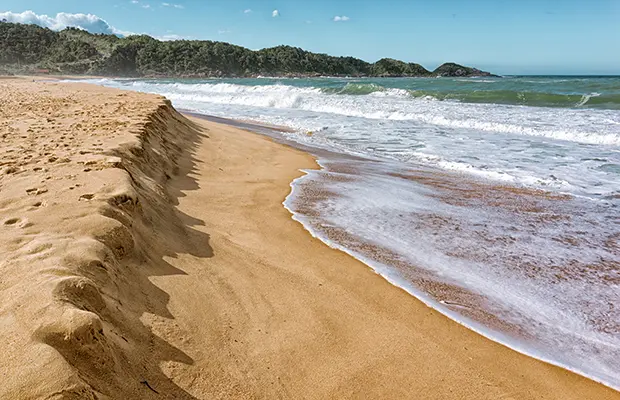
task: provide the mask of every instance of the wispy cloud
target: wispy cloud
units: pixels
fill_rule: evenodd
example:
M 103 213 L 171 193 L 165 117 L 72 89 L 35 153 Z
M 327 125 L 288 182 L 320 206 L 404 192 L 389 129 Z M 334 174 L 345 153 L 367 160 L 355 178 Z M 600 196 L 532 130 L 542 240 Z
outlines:
M 231 30 L 218 30 L 218 34 L 222 35 L 224 34 L 231 33 Z
M 113 34 L 127 36 L 132 34 L 132 32 L 122 31 L 108 24 L 104 19 L 92 14 L 83 14 L 79 13 L 75 14 L 61 12 L 54 16 L 50 16 L 43 14 L 39 15 L 30 10 L 20 13 L 8 12 L 0 13 L 0 20 L 6 19 L 9 22 L 28 24 L 34 24 L 54 30 L 61 30 L 68 27 L 76 27 L 87 31 L 93 33 Z
M 193 36 L 188 36 L 180 35 L 175 33 L 171 30 L 167 30 L 165 35 L 150 35 L 154 38 L 162 41 L 183 40 L 193 40 L 197 38 Z
M 180 4 L 176 4 L 164 2 L 160 4 L 165 7 L 173 7 L 179 9 L 184 9 L 184 6 Z
M 280 15 L 280 14 L 279 10 L 275 9 L 277 10 L 273 10 L 272 15 L 272 17 L 279 17 Z
M 335 16 L 333 19 L 334 22 L 343 22 L 348 21 L 351 19 L 347 16 Z
M 246 9 L 242 12 L 244 12 L 244 14 L 249 14 L 253 12 L 253 10 L 251 9 Z
M 160 36 L 154 35 L 153 37 L 156 39 L 163 41 L 184 40 L 190 40 L 195 38 L 191 36 L 184 36 L 176 34 L 168 33 L 168 34 Z
M 142 8 L 147 9 L 151 9 L 151 5 L 147 3 L 141 3 L 140 1 L 136 0 L 131 0 L 130 3 L 136 5 L 140 6 Z

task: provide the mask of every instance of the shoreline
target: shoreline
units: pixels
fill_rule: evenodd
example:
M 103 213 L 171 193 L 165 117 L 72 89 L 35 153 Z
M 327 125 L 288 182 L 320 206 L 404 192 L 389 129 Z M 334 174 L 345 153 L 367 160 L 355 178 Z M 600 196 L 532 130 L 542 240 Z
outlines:
M 436 301 L 431 299 L 422 292 L 414 288 L 407 282 L 398 277 L 391 276 L 390 271 L 384 271 L 370 260 L 365 259 L 343 247 L 334 244 L 325 239 L 315 235 L 298 217 L 286 204 L 293 194 L 295 181 L 302 179 L 307 175 L 309 171 L 319 170 L 324 168 L 320 163 L 320 159 L 313 155 L 311 149 L 320 152 L 329 152 L 322 149 L 315 149 L 281 138 L 250 131 L 253 135 L 267 136 L 266 140 L 272 141 L 297 151 L 311 154 L 317 165 L 317 167 L 302 169 L 303 175 L 296 178 L 290 183 L 291 190 L 282 203 L 290 214 L 290 218 L 299 224 L 306 233 L 330 248 L 343 253 L 357 262 L 387 283 L 432 310 L 440 313 L 452 323 L 456 323 L 471 332 L 510 350 L 516 352 L 534 360 L 545 363 L 569 373 L 573 373 L 614 390 L 613 386 L 599 381 L 557 363 L 552 362 L 544 357 L 522 349 L 517 345 L 511 345 L 508 339 L 499 339 L 491 334 L 485 334 L 485 327 L 474 321 L 470 321 L 466 318 L 448 310 L 435 305 Z M 239 127 L 235 124 L 240 122 L 246 125 L 245 121 L 229 120 L 233 127 Z M 256 125 L 256 127 L 269 128 L 269 126 Z M 247 126 L 241 129 L 252 129 Z M 497 335 L 502 335 L 498 331 Z
M 447 307 L 441 302 L 408 281 L 387 265 L 367 257 L 332 240 L 317 231 L 313 230 L 312 225 L 305 216 L 294 211 L 295 189 L 299 190 L 298 183 L 316 171 L 329 171 L 328 167 L 320 162 L 330 155 L 347 158 L 358 158 L 357 156 L 335 153 L 331 150 L 314 147 L 291 140 L 278 135 L 283 132 L 294 132 L 291 128 L 283 126 L 271 126 L 255 121 L 238 120 L 218 117 L 182 110 L 183 114 L 213 122 L 225 124 L 257 134 L 266 136 L 272 140 L 296 150 L 307 152 L 314 157 L 318 167 L 302 170 L 303 175 L 290 182 L 291 192 L 281 204 L 290 212 L 292 219 L 296 221 L 313 237 L 323 242 L 326 246 L 344 253 L 359 261 L 395 287 L 404 291 L 430 308 L 438 312 L 458 324 L 485 338 L 524 355 L 574 373 L 615 390 L 620 391 L 620 387 L 555 359 L 506 334 Z
M 399 398 L 417 395 L 430 399 L 497 398 L 620 399 L 620 393 L 588 379 L 515 352 L 455 323 L 386 281 L 366 265 L 312 237 L 281 204 L 301 170 L 317 167 L 311 154 L 285 146 L 263 136 L 224 125 L 181 116 L 162 97 L 80 84 L 2 82 L 8 92 L 5 128 L 11 131 L 3 148 L 20 157 L 0 183 L 11 195 L 0 209 L 6 241 L 0 243 L 10 256 L 11 269 L 3 268 L 2 309 L 20 324 L 3 324 L 0 334 L 15 350 L 1 362 L 3 369 L 19 371 L 19 379 L 6 379 L 0 391 L 17 399 L 55 394 L 111 398 L 357 398 Z M 71 153 L 30 157 L 20 147 L 20 132 L 35 144 L 42 144 L 41 153 L 66 151 Z M 31 109 L 20 120 L 16 115 L 26 111 L 18 96 L 27 96 Z M 13 299 L 17 293 L 32 295 L 19 308 Z M 32 204 L 47 207 L 47 214 L 37 212 Z M 37 184 L 36 194 L 23 194 Z M 38 361 L 45 352 L 45 370 Z

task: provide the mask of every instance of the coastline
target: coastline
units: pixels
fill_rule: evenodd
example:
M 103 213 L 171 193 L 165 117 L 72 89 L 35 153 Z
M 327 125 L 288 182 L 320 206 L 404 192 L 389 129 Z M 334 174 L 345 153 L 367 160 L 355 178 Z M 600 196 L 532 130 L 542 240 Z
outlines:
M 316 170 L 304 170 L 307 174 L 296 179 L 291 184 L 292 191 L 283 203 L 286 209 L 292 214 L 292 218 L 297 221 L 314 237 L 320 240 L 331 248 L 344 252 L 367 266 L 392 285 L 406 292 L 427 306 L 453 321 L 491 341 L 495 342 L 524 355 L 572 372 L 602 384 L 613 389 L 618 390 L 613 381 L 598 377 L 595 373 L 584 370 L 557 359 L 552 352 L 545 352 L 529 343 L 521 337 L 513 337 L 509 334 L 511 326 L 507 325 L 502 327 L 507 331 L 501 329 L 503 323 L 490 320 L 486 324 L 467 314 L 484 314 L 484 310 L 475 309 L 458 301 L 459 295 L 464 289 L 457 286 L 446 284 L 442 294 L 450 294 L 452 290 L 455 300 L 439 300 L 436 293 L 430 294 L 402 275 L 400 268 L 391 266 L 388 260 L 400 264 L 393 256 L 375 257 L 367 255 L 388 251 L 380 246 L 369 242 L 360 241 L 356 247 L 350 248 L 340 243 L 331 236 L 348 235 L 345 230 L 332 227 L 325 229 L 318 229 L 316 221 L 300 212 L 296 211 L 296 203 L 305 203 L 304 194 L 296 194 L 297 191 L 303 192 L 303 180 L 313 174 Z M 321 163 L 319 158 L 320 172 L 333 173 L 332 169 Z M 366 248 L 366 253 L 360 252 L 358 248 Z M 421 276 L 418 283 L 425 281 L 425 277 Z M 412 271 L 413 276 L 419 271 Z M 294 148 L 302 147 L 293 144 Z M 330 230 L 337 233 L 329 234 Z M 432 287 L 432 283 L 425 285 Z
M 27 301 L 27 308 L 62 304 L 62 315 L 87 315 L 100 323 L 102 333 L 86 343 L 81 338 L 95 322 L 75 327 L 76 317 L 69 318 L 66 326 L 72 340 L 55 340 L 58 325 L 50 326 L 47 337 L 35 328 L 34 342 L 19 343 L 26 351 L 9 356 L 2 367 L 17 368 L 22 376 L 3 385 L 4 394 L 19 398 L 35 397 L 31 384 L 36 375 L 38 394 L 62 393 L 59 398 L 88 393 L 101 397 L 180 398 L 376 398 L 418 396 L 441 399 L 452 398 L 620 398 L 619 393 L 585 378 L 515 352 L 453 322 L 391 284 L 357 260 L 312 238 L 282 205 L 301 169 L 317 168 L 315 159 L 307 153 L 279 144 L 263 136 L 224 125 L 181 116 L 159 96 L 124 92 L 84 84 L 20 83 L 16 85 L 35 99 L 35 109 L 58 102 L 54 116 L 37 116 L 53 139 L 60 140 L 61 130 L 70 127 L 72 137 L 106 137 L 102 159 L 90 160 L 91 154 L 79 154 L 78 144 L 66 164 L 49 166 L 47 190 L 37 195 L 64 218 L 80 217 L 65 229 L 90 246 L 108 246 L 105 279 L 83 262 L 72 274 L 85 275 L 91 281 L 59 292 L 47 270 L 37 272 L 43 281 L 21 282 L 14 271 L 10 274 L 25 294 L 51 285 L 53 301 L 35 296 Z M 7 202 L 2 210 L 4 222 L 17 211 L 30 210 L 32 200 L 16 190 L 46 177 L 29 175 L 33 167 L 28 160 L 0 184 L 15 189 L 15 202 Z M 43 225 L 32 215 L 2 228 L 31 230 L 19 241 L 2 244 L 19 253 L 26 239 L 39 239 L 56 232 L 54 216 Z M 90 198 L 74 195 L 74 190 L 51 184 L 68 180 L 83 185 L 105 184 L 86 193 Z M 11 343 L 49 316 L 35 312 Z M 43 350 L 49 355 L 47 375 L 30 365 Z M 88 129 L 76 126 L 87 102 L 91 109 L 87 119 L 98 123 Z M 65 258 L 66 246 L 49 255 L 44 248 L 36 258 L 44 265 L 51 256 Z M 10 259 L 14 269 L 32 264 L 28 254 Z M 7 302 L 3 310 L 24 319 L 27 313 Z M 97 169 L 99 180 L 86 177 L 85 169 Z M 112 224 L 107 232 L 93 230 L 103 221 Z M 125 127 L 113 126 L 122 118 L 131 118 Z M 85 218 L 95 218 L 94 213 L 102 218 L 84 226 Z M 113 149 L 122 161 L 108 160 Z M 92 360 L 106 361 L 108 367 L 97 367 Z M 13 128 L 25 131 L 31 120 Z M 54 205 L 66 195 L 72 202 Z M 93 251 L 89 247 L 79 251 L 82 256 Z M 70 103 L 71 113 L 66 115 L 64 103 Z M 136 134 L 140 141 L 127 147 Z M 91 115 L 98 105 L 102 111 Z M 97 376 L 103 370 L 111 375 Z
M 331 150 L 300 143 L 280 134 L 294 132 L 289 127 L 270 125 L 255 121 L 251 121 L 228 119 L 181 110 L 183 114 L 212 122 L 224 124 L 269 137 L 270 139 L 289 147 L 311 154 L 315 159 L 318 167 L 301 170 L 305 173 L 290 183 L 291 191 L 283 202 L 284 207 L 292 214 L 292 219 L 300 223 L 308 233 L 330 247 L 349 255 L 362 263 L 395 287 L 403 290 L 423 303 L 451 320 L 484 337 L 519 353 L 572 372 L 616 390 L 619 388 L 611 382 L 588 371 L 556 358 L 553 354 L 534 347 L 521 338 L 514 337 L 491 324 L 487 325 L 466 314 L 460 313 L 458 309 L 468 309 L 457 301 L 443 301 L 419 287 L 398 272 L 400 270 L 378 260 L 382 259 L 387 260 L 389 256 L 376 258 L 367 255 L 388 250 L 368 242 L 361 245 L 367 252 L 361 252 L 357 249 L 347 247 L 330 236 L 329 231 L 339 231 L 333 226 L 324 231 L 316 226 L 317 222 L 311 222 L 314 218 L 303 214 L 311 211 L 304 205 L 309 199 L 304 199 L 304 180 L 322 174 L 338 174 L 344 179 L 355 167 L 351 165 L 345 175 L 339 174 L 333 166 L 335 160 L 358 160 L 362 162 L 377 162 L 370 159 L 346 154 L 336 153 Z M 492 185 L 483 186 L 480 181 L 472 180 L 469 184 L 482 191 L 499 190 Z M 430 170 L 428 178 L 441 182 L 443 174 L 439 171 Z M 552 196 L 551 193 L 531 191 L 530 196 Z M 439 185 L 454 185 L 454 182 L 446 181 Z M 345 232 L 340 231 L 335 236 L 349 235 Z M 524 196 L 527 190 L 522 189 L 520 195 Z M 557 199 L 565 199 L 569 197 L 558 196 Z M 451 288 L 461 291 L 463 288 Z

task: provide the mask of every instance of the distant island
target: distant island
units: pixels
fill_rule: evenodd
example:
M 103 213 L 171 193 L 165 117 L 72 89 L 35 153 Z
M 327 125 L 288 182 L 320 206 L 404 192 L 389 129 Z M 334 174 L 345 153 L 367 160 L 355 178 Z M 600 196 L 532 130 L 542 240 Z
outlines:
M 432 72 L 417 64 L 387 58 L 371 63 L 352 57 L 339 57 L 315 53 L 289 46 L 280 46 L 253 51 L 243 47 L 222 42 L 191 40 L 161 41 L 146 35 L 137 35 L 125 37 L 102 34 L 93 34 L 77 28 L 68 28 L 58 32 L 35 25 L 4 22 L 0 23 L 0 73 L 48 73 L 132 77 L 164 77 L 189 78 L 277 76 L 284 77 L 344 76 L 359 77 L 428 77 L 445 76 L 454 77 L 495 76 L 491 73 L 453 63 L 444 63 Z

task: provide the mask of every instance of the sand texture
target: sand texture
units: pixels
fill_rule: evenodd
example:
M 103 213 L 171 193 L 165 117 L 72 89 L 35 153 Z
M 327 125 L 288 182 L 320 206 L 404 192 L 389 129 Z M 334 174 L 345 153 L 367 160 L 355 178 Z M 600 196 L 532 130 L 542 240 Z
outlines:
M 300 169 L 317 167 L 312 157 L 253 133 L 180 115 L 160 96 L 118 91 L 89 85 L 7 79 L 0 81 L 0 339 L 4 351 L 0 361 L 0 399 L 324 399 L 328 398 L 427 399 L 620 399 L 620 393 L 569 372 L 513 352 L 454 323 L 382 279 L 363 264 L 311 237 L 281 205 Z

